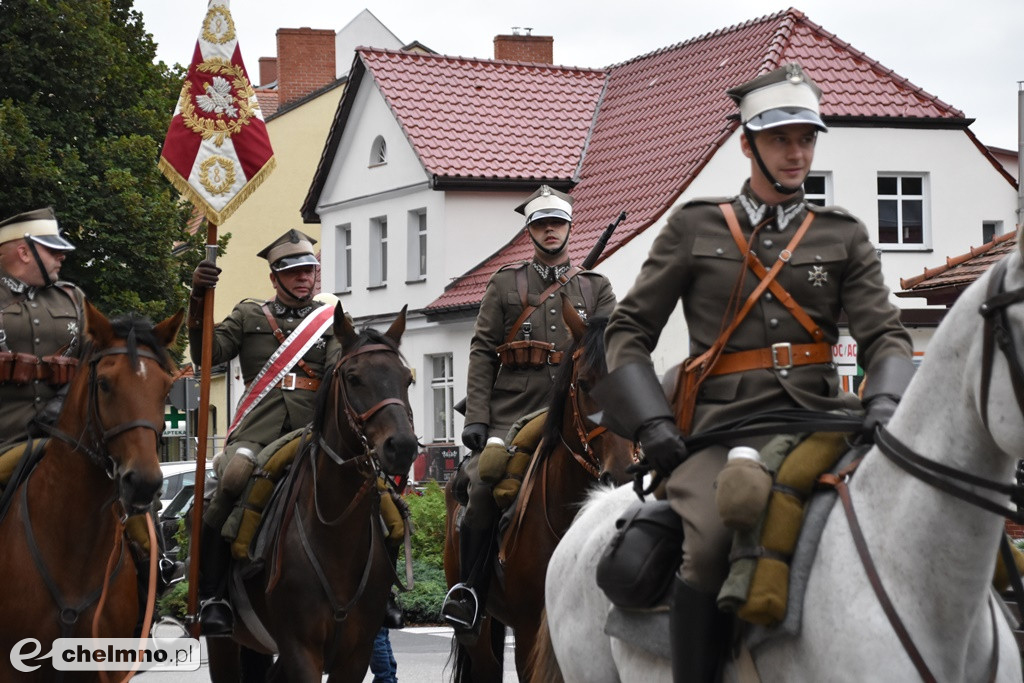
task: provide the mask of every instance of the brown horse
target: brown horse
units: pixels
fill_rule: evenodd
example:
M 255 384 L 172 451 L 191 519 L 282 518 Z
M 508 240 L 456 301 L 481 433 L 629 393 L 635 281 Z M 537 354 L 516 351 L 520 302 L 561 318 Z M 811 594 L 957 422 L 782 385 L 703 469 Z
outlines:
M 571 353 L 566 353 L 555 380 L 542 438 L 516 503 L 513 521 L 503 541 L 487 598 L 486 613 L 479 638 L 475 642 L 453 639 L 453 680 L 460 683 L 502 680 L 505 625 L 514 629 L 516 665 L 520 680 L 529 680 L 527 665 L 544 604 L 545 575 L 549 558 L 574 517 L 588 490 L 596 483 L 622 483 L 628 480 L 626 469 L 633 461 L 633 444 L 592 423 L 588 416 L 599 410 L 587 392 L 607 372 L 603 339 L 606 320 L 594 318 L 586 324 L 563 296 L 562 314 L 574 340 Z M 444 566 L 449 588 L 459 580 L 458 505 L 453 495 L 454 478 L 446 488 L 447 521 Z
M 180 312 L 155 326 L 145 319 L 130 317 L 110 321 L 86 302 L 86 351 L 71 383 L 59 419 L 38 454 L 31 446 L 23 461 L 24 475 L 11 482 L 10 505 L 0 524 L 0 573 L 4 580 L 0 608 L 0 680 L 53 680 L 58 675 L 47 658 L 52 641 L 59 637 L 132 638 L 139 614 L 136 568 L 124 543 L 124 516 L 147 511 L 162 481 L 157 444 L 163 431 L 165 403 L 175 368 L 165 349 L 175 338 L 184 313 Z M 11 652 L 18 642 L 24 668 L 40 666 L 30 673 L 13 669 Z M 65 680 L 98 680 L 99 672 L 65 672 Z M 110 581 L 97 614 L 105 579 Z M 36 659 L 29 654 L 39 645 Z
M 273 681 L 319 681 L 325 671 L 331 682 L 362 681 L 369 664 L 373 640 L 383 622 L 385 605 L 395 574 L 384 543 L 376 485 L 378 474 L 406 475 L 419 449 L 407 396 L 412 376 L 397 350 L 405 327 L 405 307 L 385 335 L 369 329 L 357 334 L 339 304 L 335 310 L 334 332 L 342 344 L 342 355 L 320 387 L 312 425 L 277 498 L 283 514 L 280 530 L 272 544 L 265 564 L 232 569 L 231 594 L 236 610 L 234 640 L 249 649 L 279 654 L 266 679 Z M 220 643 L 210 650 L 212 675 L 217 680 L 233 667 L 239 659 Z M 273 515 L 273 503 L 265 514 Z M 227 662 L 213 660 L 227 656 Z

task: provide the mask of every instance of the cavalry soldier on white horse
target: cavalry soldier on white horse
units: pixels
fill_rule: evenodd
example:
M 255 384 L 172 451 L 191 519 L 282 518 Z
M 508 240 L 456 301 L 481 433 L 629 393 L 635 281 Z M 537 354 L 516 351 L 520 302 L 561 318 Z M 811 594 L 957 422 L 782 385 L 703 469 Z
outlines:
M 683 562 L 673 588 L 670 621 L 674 681 L 713 681 L 730 621 L 716 606 L 716 596 L 728 572 L 732 533 L 719 518 L 713 485 L 731 446 L 762 446 L 770 436 L 720 444 L 688 454 L 680 429 L 697 433 L 757 412 L 791 407 L 822 411 L 861 407 L 855 396 L 842 392 L 830 348 L 837 342 L 840 311 L 847 313 L 850 332 L 858 344 L 859 361 L 870 378 L 864 399 L 866 431 L 887 422 L 912 375 L 912 344 L 883 280 L 879 259 L 864 224 L 840 208 L 807 203 L 801 187 L 811 168 L 818 134 L 828 131 L 819 114 L 820 90 L 798 64 L 789 64 L 727 91 L 738 106 L 742 126 L 741 151 L 750 161 L 750 175 L 737 196 L 692 200 L 675 210 L 656 239 L 631 291 L 616 307 L 605 333 L 610 374 L 592 394 L 605 409 L 603 422 L 622 435 L 640 441 L 647 461 L 665 480 L 663 494 L 683 520 Z M 650 359 L 667 319 L 681 300 L 691 344 L 674 411 L 666 400 Z

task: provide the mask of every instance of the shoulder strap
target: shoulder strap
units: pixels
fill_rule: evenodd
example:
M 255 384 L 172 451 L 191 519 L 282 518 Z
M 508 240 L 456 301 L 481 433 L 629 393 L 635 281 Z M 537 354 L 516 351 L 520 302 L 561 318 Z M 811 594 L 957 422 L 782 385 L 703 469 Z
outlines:
M 526 297 L 522 296 L 524 303 L 524 307 L 522 313 L 512 326 L 505 339 L 505 343 L 511 343 L 515 338 L 521 326 L 545 299 L 563 286 L 570 280 L 583 270 L 577 266 L 572 266 L 567 272 L 560 276 L 546 289 L 538 296 L 538 305 L 528 305 L 526 302 Z M 526 272 L 524 267 L 520 272 Z
M 270 310 L 269 306 L 269 302 L 264 301 L 260 307 L 272 329 L 273 333 L 279 344 L 283 344 L 286 338 L 277 321 Z M 309 378 L 317 379 L 320 377 L 311 369 L 310 369 L 303 359 L 299 358 L 296 364 Z
M 822 341 L 824 334 L 822 330 L 785 289 L 774 279 L 777 272 L 773 270 L 768 286 L 771 291 L 811 336 L 814 341 Z M 765 267 L 750 250 L 743 237 L 732 204 L 725 203 L 720 206 L 733 237 L 740 249 L 745 255 L 748 267 L 763 281 L 769 274 Z M 789 260 L 814 218 L 814 214 L 808 211 L 805 219 L 788 245 L 780 254 L 776 264 L 780 266 Z

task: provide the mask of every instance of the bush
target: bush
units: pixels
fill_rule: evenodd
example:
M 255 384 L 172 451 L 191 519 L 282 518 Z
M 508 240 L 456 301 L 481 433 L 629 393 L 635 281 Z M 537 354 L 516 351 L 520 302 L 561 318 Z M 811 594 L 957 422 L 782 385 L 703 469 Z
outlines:
M 405 614 L 407 623 L 421 625 L 436 624 L 440 622 L 440 610 L 447 588 L 443 570 L 419 560 L 413 559 L 414 587 L 412 591 L 400 594 L 399 600 Z
M 169 616 L 179 620 L 183 620 L 187 611 L 188 591 L 189 581 L 186 579 L 175 584 L 157 600 L 155 613 L 159 616 Z
M 439 622 L 440 608 L 447 590 L 447 586 L 443 570 L 443 556 L 445 537 L 445 509 L 444 490 L 434 481 L 428 483 L 422 494 L 408 493 L 405 498 L 409 506 L 413 522 L 414 533 L 411 540 L 414 582 L 414 589 L 410 592 L 401 594 L 400 601 L 409 624 L 434 624 Z M 404 578 L 404 549 L 398 560 L 398 575 Z

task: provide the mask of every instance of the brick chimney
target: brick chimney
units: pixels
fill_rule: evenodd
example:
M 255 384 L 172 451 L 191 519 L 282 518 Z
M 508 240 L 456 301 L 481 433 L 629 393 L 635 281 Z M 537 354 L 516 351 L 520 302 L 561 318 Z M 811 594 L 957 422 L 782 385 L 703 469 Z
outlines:
M 259 85 L 268 85 L 277 80 L 278 72 L 277 57 L 259 57 L 259 72 L 260 76 Z
M 277 29 L 277 76 L 280 107 L 303 97 L 336 80 L 335 47 L 335 31 L 328 29 L 313 29 L 305 27 L 297 29 Z
M 514 33 L 510 35 L 499 35 L 494 38 L 494 59 L 503 60 L 549 64 L 553 64 L 553 37 Z

